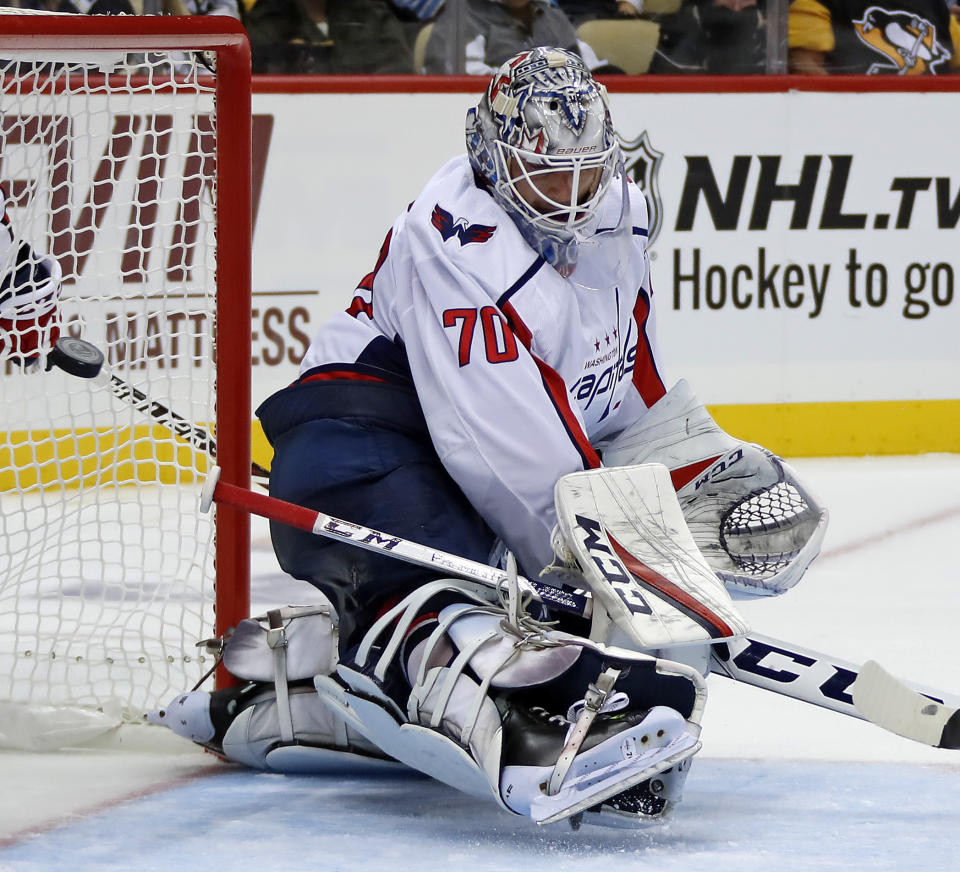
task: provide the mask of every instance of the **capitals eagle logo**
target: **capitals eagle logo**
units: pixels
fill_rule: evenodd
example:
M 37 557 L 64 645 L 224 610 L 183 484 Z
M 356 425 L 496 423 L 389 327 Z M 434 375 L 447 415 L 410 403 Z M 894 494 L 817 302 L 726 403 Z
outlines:
M 454 219 L 451 213 L 436 204 L 431 217 L 431 223 L 439 232 L 444 242 L 455 236 L 462 246 L 472 243 L 485 243 L 493 236 L 497 225 L 469 224 L 465 218 Z

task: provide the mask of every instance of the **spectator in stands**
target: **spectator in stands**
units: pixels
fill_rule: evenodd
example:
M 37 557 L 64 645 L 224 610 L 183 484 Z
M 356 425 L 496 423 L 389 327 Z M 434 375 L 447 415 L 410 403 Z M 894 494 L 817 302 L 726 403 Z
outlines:
M 58 12 L 78 14 L 137 14 L 135 7 L 129 0 L 72 0 L 13 0 L 7 0 L 0 4 L 9 8 L 26 9 L 39 11 Z
M 556 0 L 556 5 L 564 12 L 574 25 L 578 26 L 585 21 L 598 19 L 634 18 L 639 16 L 643 10 L 643 0 Z
M 404 15 L 421 22 L 429 21 L 436 17 L 445 4 L 445 0 L 392 0 L 394 6 Z
M 168 14 L 215 15 L 224 15 L 238 19 L 241 17 L 238 0 L 163 0 L 172 5 L 180 5 L 186 10 L 182 13 L 165 13 Z
M 459 73 L 490 76 L 509 58 L 526 49 L 544 45 L 567 49 L 579 55 L 593 72 L 609 72 L 588 45 L 578 40 L 575 28 L 563 11 L 546 0 L 448 0 L 435 22 L 434 28 L 426 47 L 425 73 Z
M 46 11 L 52 11 L 81 14 L 189 15 L 201 15 L 216 14 L 226 15 L 240 19 L 238 0 L 5 0 L 0 6 Z
M 395 9 L 388 0 L 245 0 L 247 9 L 244 21 L 251 41 L 254 73 L 410 73 L 412 68 L 412 56 L 409 43 Z
M 407 41 L 411 48 L 413 71 L 422 72 L 422 58 L 418 61 L 416 56 L 417 50 L 417 40 L 420 33 L 442 10 L 445 4 L 445 0 L 391 0 L 393 6 L 396 10 L 404 31 Z
M 766 24 L 763 14 L 764 0 L 702 0 L 697 5 L 702 37 L 702 45 L 705 71 L 709 74 L 752 74 L 764 72 L 766 63 Z
M 282 0 L 247 0 L 244 20 L 251 45 L 253 73 L 258 74 L 329 72 L 332 43 L 325 3 L 306 3 Z
M 957 15 L 943 0 L 793 0 L 789 12 L 789 68 L 791 72 L 809 74 L 886 74 L 909 75 L 955 73 L 960 67 L 960 26 Z
M 661 24 L 661 38 L 650 72 L 664 74 L 754 74 L 764 72 L 766 67 L 766 24 L 763 14 L 765 0 L 686 0 L 677 12 L 650 16 Z

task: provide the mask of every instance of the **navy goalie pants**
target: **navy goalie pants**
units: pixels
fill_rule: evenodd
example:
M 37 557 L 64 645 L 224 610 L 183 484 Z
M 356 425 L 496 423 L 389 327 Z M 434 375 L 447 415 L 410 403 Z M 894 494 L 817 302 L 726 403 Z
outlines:
M 411 387 L 374 381 L 312 380 L 308 376 L 271 396 L 256 410 L 275 453 L 270 475 L 270 495 L 355 523 L 477 561 L 486 563 L 496 538 L 443 467 L 433 447 L 416 393 Z M 282 570 L 319 588 L 331 601 L 339 614 L 341 649 L 345 651 L 367 629 L 382 609 L 441 573 L 271 521 L 271 539 Z

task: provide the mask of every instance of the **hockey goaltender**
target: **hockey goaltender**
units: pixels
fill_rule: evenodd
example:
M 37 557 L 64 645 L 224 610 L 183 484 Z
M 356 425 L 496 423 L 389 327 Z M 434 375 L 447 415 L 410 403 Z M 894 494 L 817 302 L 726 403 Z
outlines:
M 397 561 L 388 553 L 274 522 L 270 530 L 283 570 L 321 590 L 325 604 L 281 609 L 246 620 L 218 644 L 226 667 L 240 682 L 231 689 L 185 693 L 148 716 L 233 761 L 281 772 L 321 771 L 333 752 L 396 760 L 540 823 L 565 820 L 633 826 L 660 821 L 678 800 L 699 741 L 712 643 L 742 636 L 747 630 L 731 596 L 776 596 L 796 584 L 819 551 L 828 515 L 780 458 L 721 431 L 684 381 L 666 390 L 656 337 L 645 197 L 625 172 L 605 93 L 576 54 L 536 47 L 504 62 L 466 120 L 466 153 L 447 162 L 394 224 L 349 304 L 322 328 L 307 351 L 297 380 L 262 403 L 257 412 L 275 451 L 269 486 L 273 496 L 436 551 L 495 568 L 499 581 Z M 579 609 L 553 607 L 549 590 L 566 590 Z

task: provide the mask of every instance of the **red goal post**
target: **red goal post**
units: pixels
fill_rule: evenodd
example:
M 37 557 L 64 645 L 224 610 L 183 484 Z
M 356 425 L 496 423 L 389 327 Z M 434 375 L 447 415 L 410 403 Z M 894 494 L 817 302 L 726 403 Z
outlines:
M 251 114 L 249 44 L 241 23 L 224 16 L 170 17 L 33 14 L 4 9 L 0 13 L 0 281 L 0 533 L 7 550 L 0 558 L 0 705 L 121 710 L 128 721 L 190 686 L 212 663 L 195 641 L 225 632 L 249 613 L 250 518 L 232 507 L 218 508 L 212 523 L 197 517 L 199 486 L 213 460 L 94 384 L 42 365 L 55 332 L 89 340 L 103 350 L 110 370 L 149 397 L 215 432 L 222 478 L 243 487 L 250 481 Z M 62 273 L 60 297 L 50 323 L 25 316 L 44 258 Z M 39 339 L 39 353 L 29 354 L 31 330 Z

